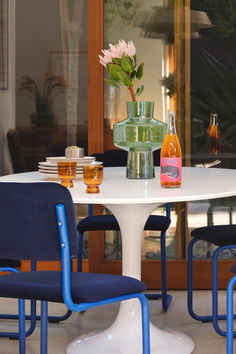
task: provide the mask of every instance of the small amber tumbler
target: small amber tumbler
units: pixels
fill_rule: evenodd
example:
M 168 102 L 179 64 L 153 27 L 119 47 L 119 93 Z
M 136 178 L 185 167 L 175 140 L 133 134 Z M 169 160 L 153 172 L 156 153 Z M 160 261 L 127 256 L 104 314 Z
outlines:
M 87 186 L 86 192 L 89 193 L 100 193 L 99 186 L 102 182 L 103 176 L 103 166 L 100 164 L 90 164 L 92 165 L 84 166 L 83 170 L 83 174 L 84 182 Z
M 57 163 L 57 166 L 58 176 L 61 180 L 61 185 L 65 186 L 65 187 L 69 188 L 73 187 L 73 179 L 76 177 L 77 163 L 78 162 L 66 161 L 61 162 L 61 161 Z

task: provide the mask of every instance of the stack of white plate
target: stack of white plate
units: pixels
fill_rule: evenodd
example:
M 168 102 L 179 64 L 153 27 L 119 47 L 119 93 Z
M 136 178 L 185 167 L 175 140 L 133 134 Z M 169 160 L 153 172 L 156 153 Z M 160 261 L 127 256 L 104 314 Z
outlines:
M 95 161 L 95 157 L 85 156 L 87 157 L 79 158 L 70 158 L 70 159 L 63 157 L 47 157 L 45 162 L 39 162 L 38 165 L 38 172 L 43 176 L 49 179 L 54 180 L 58 179 L 57 170 L 57 162 L 62 161 L 73 161 L 77 162 L 77 178 L 83 175 L 83 166 L 90 165 L 91 163 Z

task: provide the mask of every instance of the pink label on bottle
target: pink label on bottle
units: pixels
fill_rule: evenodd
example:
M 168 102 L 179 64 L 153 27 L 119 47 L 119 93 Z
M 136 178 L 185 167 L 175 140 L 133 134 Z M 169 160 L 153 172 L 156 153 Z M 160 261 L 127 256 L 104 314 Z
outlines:
M 166 157 L 162 157 L 160 160 L 160 181 L 163 182 L 181 182 L 182 174 L 182 157 L 170 158 Z

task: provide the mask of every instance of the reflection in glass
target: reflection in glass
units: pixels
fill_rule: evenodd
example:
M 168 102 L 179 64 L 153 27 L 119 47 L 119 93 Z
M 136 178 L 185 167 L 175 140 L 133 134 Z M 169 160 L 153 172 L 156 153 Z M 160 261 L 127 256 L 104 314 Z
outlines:
M 174 82 L 174 49 L 173 51 L 174 26 L 173 19 L 169 19 L 168 30 L 159 35 L 154 34 L 154 29 L 149 33 L 150 26 L 154 26 L 154 22 L 158 21 L 162 18 L 161 14 L 165 11 L 165 7 L 161 5 L 161 1 L 151 0 L 143 2 L 144 1 L 135 0 L 128 2 L 130 7 L 125 10 L 125 2 L 119 2 L 111 0 L 104 0 L 104 48 L 108 47 L 109 43 L 115 44 L 121 39 L 127 41 L 132 40 L 137 50 L 138 55 L 137 62 L 144 62 L 144 77 L 137 85 L 144 85 L 144 91 L 138 100 L 145 101 L 154 101 L 155 105 L 154 118 L 159 120 L 165 122 L 168 109 L 174 109 L 174 93 L 167 95 L 168 89 L 162 82 L 163 77 L 171 77 L 172 86 Z M 104 104 L 105 109 L 104 113 L 105 129 L 105 149 L 107 150 L 115 148 L 113 144 L 109 144 L 109 137 L 113 134 L 112 130 L 113 124 L 123 120 L 127 116 L 126 109 L 126 101 L 131 99 L 127 96 L 127 90 L 116 90 L 105 83 Z M 159 258 L 159 238 L 158 233 L 152 232 L 145 232 L 145 242 L 142 257 L 147 258 Z M 120 257 L 119 245 L 120 245 L 119 233 L 113 233 L 109 231 L 105 233 L 105 257 L 110 258 Z M 171 245 L 172 255 L 168 254 L 168 257 L 174 258 L 175 241 L 174 237 L 175 231 L 175 221 L 173 220 L 171 231 L 171 237 L 168 233 L 168 239 L 167 243 Z M 161 208 L 157 213 L 162 213 L 165 211 Z M 138 87 L 134 87 L 135 92 Z
M 55 86 L 46 100 L 38 99 L 36 108 L 35 100 L 29 100 L 27 96 L 16 95 L 16 119 L 14 127 L 19 137 L 19 143 L 23 158 L 26 171 L 36 170 L 39 161 L 45 161 L 47 156 L 64 156 L 65 146 L 76 145 L 85 149 L 85 155 L 87 155 L 87 136 L 88 126 L 87 122 L 88 102 L 88 75 L 87 70 L 88 66 L 87 59 L 88 55 L 87 22 L 87 1 L 81 0 L 72 1 L 68 0 L 48 0 L 23 0 L 16 3 L 16 87 L 18 87 L 22 77 L 26 75 L 34 79 L 40 94 L 45 91 L 45 72 L 49 79 L 54 75 L 59 78 L 63 78 L 65 85 L 63 91 L 55 81 Z M 47 117 L 47 124 L 43 123 Z
M 236 148 L 236 141 L 235 137 L 236 127 L 235 105 L 236 79 L 235 71 L 236 63 L 235 41 L 236 37 L 235 25 L 231 19 L 236 13 L 236 9 L 231 0 L 227 0 L 224 4 L 224 12 L 219 2 L 207 2 L 203 0 L 190 0 L 191 7 L 188 18 L 186 9 L 178 7 L 174 1 L 130 1 L 133 15 L 125 17 L 121 1 L 118 9 L 113 6 L 115 1 L 105 0 L 105 13 L 104 46 L 116 42 L 120 39 L 133 40 L 141 60 L 145 62 L 143 83 L 145 88 L 142 100 L 154 100 L 156 109 L 154 117 L 165 122 L 166 113 L 168 109 L 180 112 L 177 123 L 177 133 L 181 132 L 181 142 L 183 153 L 183 158 L 194 166 L 199 164 L 203 165 L 209 163 L 208 134 L 209 116 L 212 111 L 218 115 L 221 138 L 221 150 L 218 157 L 222 163 L 216 167 L 235 168 L 236 164 L 235 154 Z M 190 233 L 193 228 L 213 223 L 232 223 L 236 215 L 233 206 L 235 198 L 230 199 L 188 203 L 188 228 Z M 112 100 L 106 94 L 105 101 L 105 107 L 113 107 L 105 117 L 110 123 L 105 126 L 112 129 L 112 125 L 120 119 L 114 107 L 114 102 L 118 102 L 117 106 L 125 107 L 126 98 L 117 96 L 118 91 L 113 91 Z M 159 258 L 159 236 L 151 232 L 144 234 L 144 245 L 143 258 Z M 175 235 L 176 215 L 172 208 L 171 226 L 167 233 L 167 258 L 179 257 Z M 196 257 L 202 259 L 210 257 L 212 250 L 200 245 L 196 251 Z M 187 236 L 183 236 L 183 240 L 179 247 L 184 250 L 189 240 Z M 105 128 L 105 140 L 109 133 L 109 129 Z M 154 212 L 160 213 L 162 209 L 158 209 Z M 179 258 L 185 257 L 184 251 Z M 181 233 L 184 235 L 184 225 Z

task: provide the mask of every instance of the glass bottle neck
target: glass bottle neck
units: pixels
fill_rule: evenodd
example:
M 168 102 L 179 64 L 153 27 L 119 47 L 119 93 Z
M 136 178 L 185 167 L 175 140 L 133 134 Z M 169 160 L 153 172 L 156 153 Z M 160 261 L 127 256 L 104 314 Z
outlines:
M 213 114 L 212 117 L 212 125 L 218 125 L 218 118 L 217 114 Z
M 171 111 L 169 112 L 168 113 L 167 129 L 167 134 L 176 134 L 175 118 L 175 113 Z

